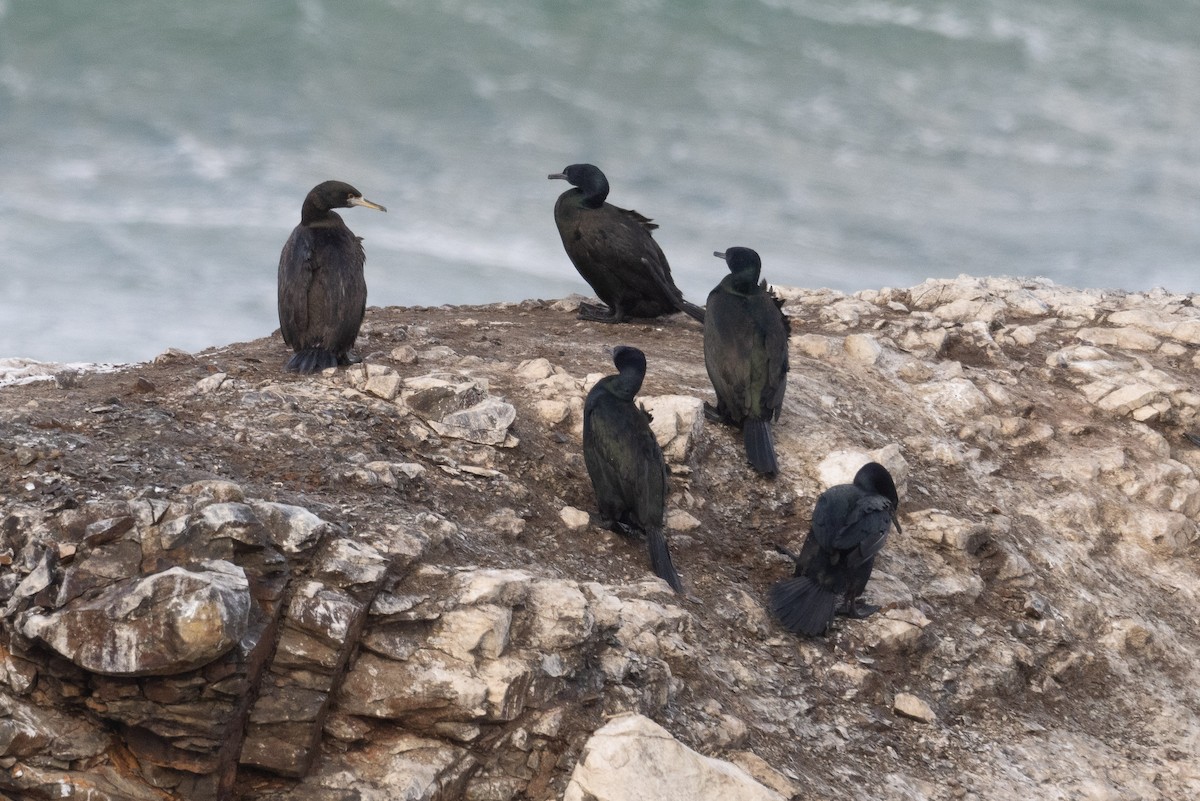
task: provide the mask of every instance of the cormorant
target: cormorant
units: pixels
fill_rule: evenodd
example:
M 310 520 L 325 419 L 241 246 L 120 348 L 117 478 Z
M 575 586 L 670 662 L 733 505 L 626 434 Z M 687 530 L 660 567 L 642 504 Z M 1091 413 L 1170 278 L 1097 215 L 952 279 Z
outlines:
M 679 593 L 683 588 L 671 559 L 663 530 L 666 487 L 666 468 L 663 454 L 649 426 L 650 415 L 633 401 L 646 373 L 646 357 L 638 348 L 621 346 L 614 349 L 613 360 L 619 374 L 601 378 L 588 394 L 584 407 L 583 440 L 584 459 L 598 503 L 602 524 L 614 531 L 628 535 L 640 531 L 646 534 L 652 570 Z
M 795 560 L 794 577 L 780 581 L 773 586 L 769 596 L 771 613 L 791 632 L 813 636 L 824 634 L 836 614 L 862 619 L 878 611 L 879 606 L 859 605 L 858 600 L 864 591 L 871 574 L 875 557 L 882 549 L 892 526 L 901 531 L 897 516 L 898 498 L 894 481 L 886 468 L 872 461 L 858 470 L 852 483 L 833 486 L 820 495 L 813 512 L 811 528 L 799 555 L 777 548 Z
M 549 174 L 548 179 L 565 179 L 574 187 L 561 194 L 555 205 L 554 216 L 565 250 L 575 267 L 607 308 L 584 303 L 579 312 L 579 318 L 593 321 L 619 323 L 629 318 L 653 318 L 682 311 L 700 322 L 704 321 L 705 311 L 685 300 L 673 280 L 667 259 L 650 233 L 658 225 L 636 211 L 624 209 L 605 203 L 610 185 L 601 170 L 590 164 L 571 164 L 561 173 Z
M 717 397 L 717 407 L 705 407 L 708 418 L 742 428 L 747 458 L 758 472 L 773 477 L 778 471 L 770 427 L 771 422 L 778 419 L 784 396 L 788 366 L 788 341 L 790 326 L 781 309 L 781 301 L 769 290 L 765 281 L 759 282 L 761 262 L 756 251 L 743 247 L 731 247 L 725 253 L 715 252 L 715 256 L 725 259 L 731 272 L 707 296 L 704 335 L 705 364 Z
M 355 236 L 333 209 L 361 206 L 386 212 L 384 207 L 367 200 L 351 185 L 338 181 L 326 181 L 313 188 L 304 199 L 300 224 L 294 228 L 282 250 L 278 270 L 278 313 L 283 340 L 296 352 L 286 365 L 287 371 L 309 373 L 358 360 L 349 353 L 355 342 L 364 316 L 367 292 L 363 271 L 365 256 L 360 237 Z

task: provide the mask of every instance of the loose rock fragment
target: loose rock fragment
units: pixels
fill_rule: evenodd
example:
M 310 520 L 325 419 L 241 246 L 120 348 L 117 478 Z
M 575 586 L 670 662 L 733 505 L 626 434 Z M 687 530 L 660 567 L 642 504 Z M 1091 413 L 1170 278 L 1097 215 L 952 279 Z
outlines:
M 906 693 L 898 693 L 894 699 L 893 710 L 896 714 L 905 717 L 924 723 L 932 723 L 937 717 L 928 703 L 914 695 Z

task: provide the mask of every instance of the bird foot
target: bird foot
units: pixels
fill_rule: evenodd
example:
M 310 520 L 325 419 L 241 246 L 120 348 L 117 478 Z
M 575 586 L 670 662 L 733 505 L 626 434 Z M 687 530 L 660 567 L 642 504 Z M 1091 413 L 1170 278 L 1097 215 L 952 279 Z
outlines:
M 338 361 L 340 365 L 345 366 L 362 363 L 363 358 L 353 351 L 347 351 L 339 357 Z
M 775 550 L 789 558 L 794 562 L 799 562 L 799 555 L 782 545 L 774 544 L 773 546 Z
M 601 528 L 607 530 L 624 537 L 632 536 L 635 530 L 631 530 L 629 526 L 619 520 L 602 516 L 598 516 L 593 518 L 592 522 L 596 524 Z
M 628 524 L 618 522 L 613 526 L 612 530 L 620 534 L 625 537 L 636 540 L 642 538 L 643 532 L 639 529 Z
M 881 607 L 877 605 L 867 604 L 860 605 L 856 598 L 856 600 L 845 602 L 839 607 L 836 613 L 837 615 L 856 619 L 864 619 L 879 611 Z
M 729 422 L 725 413 L 719 408 L 705 402 L 703 407 L 703 411 L 706 419 L 711 422 L 724 424 Z
M 606 306 L 586 303 L 581 303 L 578 312 L 578 319 L 596 322 L 611 323 L 617 323 L 622 322 L 622 316 L 618 315 L 616 311 Z

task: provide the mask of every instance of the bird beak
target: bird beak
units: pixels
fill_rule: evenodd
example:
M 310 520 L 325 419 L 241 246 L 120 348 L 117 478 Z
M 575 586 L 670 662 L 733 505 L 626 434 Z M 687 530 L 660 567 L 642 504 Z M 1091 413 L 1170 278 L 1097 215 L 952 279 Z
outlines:
M 567 177 L 565 173 L 556 173 L 547 175 L 548 179 L 562 179 L 566 181 Z
M 385 213 L 388 210 L 383 206 L 375 203 L 360 196 L 348 198 L 348 202 L 353 206 L 360 206 L 377 210 Z
M 713 255 L 718 258 L 725 259 L 726 259 L 726 254 L 723 252 L 714 252 Z

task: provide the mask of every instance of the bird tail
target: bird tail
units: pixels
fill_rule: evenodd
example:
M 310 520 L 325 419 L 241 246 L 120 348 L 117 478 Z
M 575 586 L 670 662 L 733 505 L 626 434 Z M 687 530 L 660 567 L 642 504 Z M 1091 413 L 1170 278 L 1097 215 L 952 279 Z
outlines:
M 703 324 L 705 321 L 705 309 L 694 304 L 680 297 L 678 302 L 679 304 L 679 309 L 694 319 Z
M 772 587 L 769 594 L 769 605 L 772 613 L 786 629 L 794 633 L 815 636 L 824 634 L 834 617 L 838 603 L 837 595 L 824 589 L 808 577 L 801 576 L 782 580 Z
M 774 476 L 779 472 L 769 422 L 762 420 L 745 420 L 743 427 L 744 444 L 748 459 L 756 471 L 765 475 Z
M 691 303 L 684 299 L 682 293 L 672 281 L 669 268 L 664 261 L 653 263 L 646 257 L 642 257 L 641 262 L 645 267 L 649 276 L 654 280 L 661 292 L 673 300 L 678 311 L 682 311 L 701 323 L 705 322 L 705 309 Z
M 668 548 L 666 538 L 662 530 L 658 528 L 653 528 L 647 532 L 647 541 L 652 569 L 655 574 L 666 581 L 676 592 L 682 592 L 682 583 L 674 567 Z
M 330 350 L 318 347 L 313 347 L 300 350 L 294 354 L 288 362 L 285 368 L 288 372 L 313 373 L 338 365 L 338 357 Z

